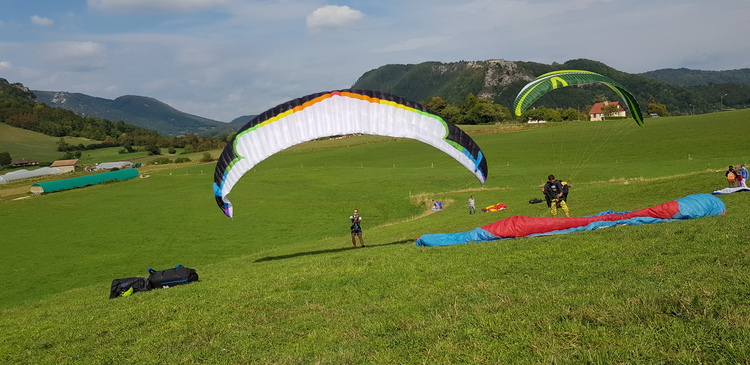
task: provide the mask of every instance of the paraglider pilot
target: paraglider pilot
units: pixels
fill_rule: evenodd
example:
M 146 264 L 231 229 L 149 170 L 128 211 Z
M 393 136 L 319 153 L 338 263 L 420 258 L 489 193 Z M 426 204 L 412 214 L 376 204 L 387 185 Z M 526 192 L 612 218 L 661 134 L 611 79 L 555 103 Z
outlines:
M 549 175 L 548 180 L 542 189 L 542 191 L 547 199 L 550 203 L 550 208 L 553 218 L 556 218 L 557 214 L 557 208 L 560 207 L 563 211 L 566 217 L 570 219 L 569 210 L 566 202 L 563 198 L 563 187 L 560 181 L 556 180 L 554 175 Z

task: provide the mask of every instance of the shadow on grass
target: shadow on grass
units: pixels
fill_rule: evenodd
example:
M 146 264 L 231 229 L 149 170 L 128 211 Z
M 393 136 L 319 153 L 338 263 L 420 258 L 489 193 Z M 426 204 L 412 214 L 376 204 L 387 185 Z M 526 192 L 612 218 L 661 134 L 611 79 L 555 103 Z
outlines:
M 310 255 L 324 254 L 345 251 L 350 250 L 354 250 L 354 247 L 343 247 L 345 248 L 340 248 L 321 250 L 302 252 L 284 255 L 276 256 L 271 256 L 260 258 L 253 262 L 260 262 L 278 260 L 286 259 Z M 414 243 L 415 241 L 413 238 L 404 240 L 387 243 L 372 245 L 367 245 L 364 247 L 365 249 L 374 247 L 392 245 L 402 244 L 409 243 Z M 360 250 L 360 247 L 355 248 Z

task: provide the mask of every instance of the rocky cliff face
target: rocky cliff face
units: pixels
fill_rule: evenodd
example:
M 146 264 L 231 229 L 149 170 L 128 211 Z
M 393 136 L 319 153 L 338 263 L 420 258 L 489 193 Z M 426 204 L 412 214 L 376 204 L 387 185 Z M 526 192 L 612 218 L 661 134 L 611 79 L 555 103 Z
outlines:
M 461 103 L 469 92 L 478 97 L 489 100 L 512 100 L 517 91 L 518 85 L 522 85 L 534 79 L 534 75 L 517 62 L 500 59 L 493 59 L 481 61 L 463 61 L 447 63 L 433 62 L 427 62 L 415 65 L 386 65 L 364 74 L 355 84 L 355 88 L 371 89 L 380 90 L 396 94 L 417 101 L 421 101 L 430 96 L 440 96 L 452 103 Z
M 518 65 L 514 62 L 500 59 L 485 61 L 485 68 L 483 90 L 476 96 L 478 97 L 490 100 L 494 99 L 497 95 L 496 91 L 496 87 L 505 87 L 515 82 L 520 81 L 528 82 L 535 78 L 524 71 L 519 69 Z
M 29 88 L 20 83 L 9 83 L 5 78 L 0 78 L 0 90 L 8 90 L 13 96 L 25 99 L 32 100 L 36 100 L 35 96 Z

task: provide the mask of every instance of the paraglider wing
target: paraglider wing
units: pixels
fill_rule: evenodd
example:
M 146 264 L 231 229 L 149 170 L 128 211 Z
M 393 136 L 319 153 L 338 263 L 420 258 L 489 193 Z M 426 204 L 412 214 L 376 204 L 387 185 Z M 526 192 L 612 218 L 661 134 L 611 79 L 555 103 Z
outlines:
M 422 105 L 397 96 L 375 91 L 357 90 L 339 90 L 313 94 L 281 104 L 259 115 L 241 128 L 224 149 L 218 160 L 215 171 L 213 188 L 217 203 L 227 216 L 232 217 L 233 213 L 232 205 L 226 197 L 243 174 L 268 157 L 293 145 L 323 137 L 350 134 L 366 134 L 415 139 L 430 145 L 448 154 L 472 172 L 483 185 L 487 177 L 487 163 L 484 155 L 473 139 L 456 126 L 443 120 Z
M 593 216 L 583 217 L 564 218 L 513 216 L 501 220 L 466 232 L 426 234 L 419 237 L 416 241 L 416 246 L 444 246 L 474 242 L 485 242 L 522 237 L 530 237 L 569 233 L 579 231 L 589 231 L 602 228 L 624 225 L 637 225 L 668 222 L 712 216 L 724 215 L 727 209 L 721 199 L 709 194 L 694 194 L 655 206 L 634 211 L 624 212 L 605 211 Z
M 639 105 L 632 94 L 623 86 L 608 77 L 590 71 L 574 70 L 563 70 L 543 74 L 527 84 L 519 93 L 515 99 L 513 108 L 515 115 L 519 116 L 534 102 L 546 93 L 558 88 L 567 86 L 597 83 L 601 83 L 608 86 L 613 90 L 622 98 L 629 113 L 639 126 L 643 126 L 643 119 Z

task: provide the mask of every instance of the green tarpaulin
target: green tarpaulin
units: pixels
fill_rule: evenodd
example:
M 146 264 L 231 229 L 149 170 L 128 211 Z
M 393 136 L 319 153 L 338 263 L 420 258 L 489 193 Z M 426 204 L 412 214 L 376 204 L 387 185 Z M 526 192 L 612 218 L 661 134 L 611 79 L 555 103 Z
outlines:
M 124 169 L 122 170 L 96 174 L 40 183 L 36 183 L 32 185 L 30 191 L 35 194 L 47 193 L 99 184 L 108 181 L 118 181 L 125 180 L 137 177 L 140 173 L 135 169 Z

